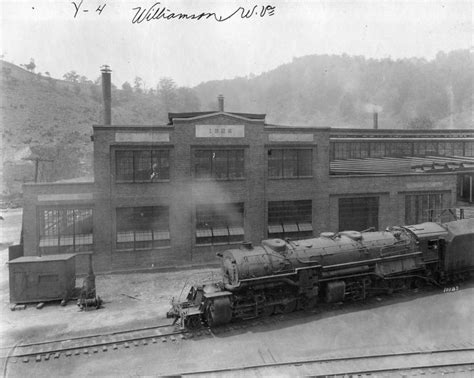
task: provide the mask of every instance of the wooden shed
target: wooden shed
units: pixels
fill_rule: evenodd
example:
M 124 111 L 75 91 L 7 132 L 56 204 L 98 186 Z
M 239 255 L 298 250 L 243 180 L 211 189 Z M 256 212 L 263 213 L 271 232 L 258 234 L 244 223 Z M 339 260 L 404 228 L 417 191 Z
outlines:
M 76 281 L 75 260 L 75 254 L 59 254 L 61 255 L 33 256 L 26 256 L 15 259 L 8 262 L 9 266 L 10 302 L 15 304 L 22 303 L 41 302 L 68 299 L 72 296 Z

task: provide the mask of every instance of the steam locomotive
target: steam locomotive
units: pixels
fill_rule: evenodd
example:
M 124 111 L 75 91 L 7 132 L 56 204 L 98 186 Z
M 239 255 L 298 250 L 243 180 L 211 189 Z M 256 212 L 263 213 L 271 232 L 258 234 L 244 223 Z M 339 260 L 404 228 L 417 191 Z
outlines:
M 312 308 L 320 301 L 328 303 L 362 300 L 371 294 L 392 292 L 429 283 L 441 286 L 469 278 L 474 270 L 474 219 L 464 219 L 441 224 L 429 222 L 415 225 L 393 227 L 383 231 L 345 231 L 337 233 L 324 232 L 317 238 L 293 241 L 278 239 L 263 240 L 261 246 L 255 247 L 250 243 L 243 243 L 239 249 L 231 249 L 217 255 L 221 258 L 222 281 L 192 286 L 184 302 L 174 301 L 167 316 L 180 321 L 183 328 L 193 329 L 205 324 L 211 327 L 227 323 L 236 319 L 246 319 Z

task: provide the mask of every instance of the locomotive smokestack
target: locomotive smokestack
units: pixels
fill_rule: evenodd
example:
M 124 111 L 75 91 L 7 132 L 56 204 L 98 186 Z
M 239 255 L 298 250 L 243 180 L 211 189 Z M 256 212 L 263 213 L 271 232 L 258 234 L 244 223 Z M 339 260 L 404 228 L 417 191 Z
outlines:
M 378 128 L 378 112 L 374 112 L 373 115 L 373 127 L 376 131 Z
M 104 105 L 104 125 L 111 125 L 111 70 L 108 65 L 104 65 L 101 69 L 102 75 L 102 86 Z
M 218 98 L 218 106 L 219 112 L 224 112 L 224 97 L 223 95 L 219 95 Z

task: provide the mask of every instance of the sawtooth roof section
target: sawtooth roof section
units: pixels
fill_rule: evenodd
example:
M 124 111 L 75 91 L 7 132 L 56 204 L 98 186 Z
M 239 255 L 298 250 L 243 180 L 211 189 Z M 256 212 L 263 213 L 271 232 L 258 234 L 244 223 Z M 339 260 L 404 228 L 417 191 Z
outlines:
M 396 157 L 370 158 L 358 159 L 336 160 L 330 162 L 330 171 L 331 175 L 357 175 L 415 173 L 431 173 L 461 171 L 474 171 L 474 157 L 458 156 L 427 156 L 425 157 Z

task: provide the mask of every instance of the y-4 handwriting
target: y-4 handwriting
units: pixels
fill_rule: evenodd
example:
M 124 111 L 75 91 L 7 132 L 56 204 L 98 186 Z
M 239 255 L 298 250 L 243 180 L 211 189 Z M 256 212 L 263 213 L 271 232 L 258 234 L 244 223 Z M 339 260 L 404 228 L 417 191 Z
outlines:
M 83 5 L 83 0 L 79 1 L 81 2 L 72 2 L 73 5 L 75 9 L 74 18 L 76 18 L 79 12 L 86 13 L 87 13 L 91 10 L 81 5 Z M 108 4 L 104 3 L 102 4 L 100 4 L 95 10 L 95 12 L 96 12 L 100 15 L 106 6 Z M 95 9 L 92 9 L 93 12 L 94 10 Z
M 454 286 L 452 287 L 445 287 L 444 289 L 444 293 L 454 292 L 459 290 L 459 286 Z
M 139 6 L 131 8 L 132 12 L 131 24 L 138 24 L 145 22 L 161 20 L 196 21 L 207 20 L 219 22 L 224 22 L 233 18 L 242 20 L 245 19 L 269 17 L 275 15 L 276 6 L 271 5 L 255 5 L 246 7 L 240 6 L 224 14 L 219 14 L 215 12 L 207 10 L 203 12 L 195 12 L 189 11 L 185 12 L 172 10 L 156 1 L 152 6 L 148 7 Z M 71 2 L 74 9 L 74 19 L 83 14 L 96 12 L 100 16 L 108 3 L 99 1 L 92 6 L 83 0 Z

